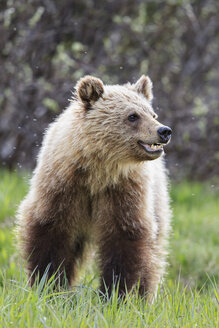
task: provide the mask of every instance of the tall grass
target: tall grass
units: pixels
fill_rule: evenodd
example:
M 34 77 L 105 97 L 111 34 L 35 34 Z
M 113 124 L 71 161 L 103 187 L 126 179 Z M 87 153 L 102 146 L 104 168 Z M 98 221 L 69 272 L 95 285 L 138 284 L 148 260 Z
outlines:
M 17 205 L 26 193 L 27 189 L 27 177 L 5 171 L 0 171 L 0 327 L 112 327 L 219 327 L 219 223 L 219 190 L 216 185 L 184 182 L 173 186 L 171 191 L 173 214 L 173 231 L 171 236 L 168 274 L 164 283 L 160 288 L 157 298 L 153 304 L 148 304 L 135 293 L 130 294 L 124 299 L 118 300 L 116 290 L 113 294 L 112 298 L 104 301 L 98 291 L 98 272 L 95 265 L 89 266 L 78 285 L 69 290 L 61 290 L 54 292 L 49 282 L 43 290 L 41 281 L 33 289 L 29 288 L 21 260 L 19 256 L 14 238 L 14 215 Z

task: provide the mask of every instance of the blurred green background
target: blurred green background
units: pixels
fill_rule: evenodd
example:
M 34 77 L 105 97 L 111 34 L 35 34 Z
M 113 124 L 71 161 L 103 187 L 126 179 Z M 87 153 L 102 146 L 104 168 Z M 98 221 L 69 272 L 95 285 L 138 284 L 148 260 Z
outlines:
M 173 140 L 167 149 L 167 162 L 172 177 L 178 180 L 183 178 L 202 179 L 214 178 L 219 172 L 219 149 L 217 145 L 219 138 L 219 90 L 219 0 L 158 0 L 152 1 L 134 0 L 79 0 L 55 0 L 1 0 L 0 5 L 0 165 L 11 168 L 33 168 L 42 139 L 43 131 L 59 112 L 67 106 L 76 81 L 85 74 L 92 74 L 99 77 L 106 83 L 119 83 L 134 82 L 143 74 L 149 74 L 154 83 L 154 107 L 158 114 L 160 120 L 173 128 Z

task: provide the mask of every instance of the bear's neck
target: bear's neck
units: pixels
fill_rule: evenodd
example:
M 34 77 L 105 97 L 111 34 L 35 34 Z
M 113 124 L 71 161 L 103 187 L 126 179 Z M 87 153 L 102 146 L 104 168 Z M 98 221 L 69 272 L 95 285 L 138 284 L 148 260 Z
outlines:
M 90 165 L 83 163 L 83 165 L 79 165 L 78 168 L 80 171 L 81 176 L 83 176 L 83 180 L 84 184 L 90 187 L 90 191 L 92 195 L 98 193 L 108 187 L 117 185 L 121 183 L 126 179 L 130 178 L 130 176 L 139 175 L 139 174 L 143 168 L 144 163 L 133 163 L 129 162 L 125 163 L 107 163 L 95 161 Z

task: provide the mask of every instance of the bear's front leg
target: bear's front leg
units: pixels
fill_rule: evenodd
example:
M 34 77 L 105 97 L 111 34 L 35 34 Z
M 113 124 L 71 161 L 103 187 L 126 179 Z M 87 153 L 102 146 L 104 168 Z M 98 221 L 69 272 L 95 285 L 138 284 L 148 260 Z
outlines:
M 144 294 L 151 291 L 151 286 L 150 259 L 148 259 L 148 263 L 145 263 L 145 259 L 141 258 L 144 256 L 148 256 L 150 253 L 146 251 L 145 243 L 141 240 L 129 240 L 122 236 L 115 231 L 112 236 L 104 236 L 107 238 L 101 241 L 100 248 L 100 255 L 102 278 L 100 290 L 104 293 L 106 293 L 110 296 L 114 288 L 118 290 L 118 295 L 123 295 L 139 284 L 139 290 L 141 294 Z
M 96 211 L 96 215 L 98 220 L 97 227 L 97 237 L 99 249 L 100 266 L 102 274 L 101 280 L 101 291 L 110 295 L 113 289 L 117 288 L 120 295 L 130 291 L 135 287 L 139 286 L 139 293 L 152 299 L 156 292 L 162 271 L 162 263 L 160 263 L 158 255 L 159 251 L 157 248 L 156 241 L 154 237 L 152 218 L 147 217 L 146 195 L 141 191 L 135 190 L 134 192 L 126 191 L 124 187 L 117 188 L 115 187 L 98 196 Z
M 84 247 L 84 240 L 82 236 L 81 237 L 71 236 L 68 229 L 57 226 L 53 223 L 43 224 L 39 222 L 35 222 L 26 227 L 21 235 L 22 241 L 23 251 L 26 259 L 28 272 L 31 286 L 33 285 L 37 277 L 41 279 L 45 273 L 47 278 L 48 279 L 54 275 L 55 279 L 56 285 L 64 286 L 70 283 L 71 279 L 75 277 L 75 270 L 76 262 L 82 255 Z
M 45 193 L 42 187 L 40 191 L 30 192 L 20 206 L 18 214 L 18 234 L 19 242 L 26 264 L 31 286 L 38 276 L 40 280 L 46 272 L 48 280 L 51 276 L 55 275 L 56 279 L 56 285 L 65 285 L 66 282 L 69 283 L 75 278 L 76 266 L 83 259 L 84 247 L 87 240 L 88 230 L 86 222 L 90 221 L 86 218 L 89 216 L 89 200 L 85 193 L 74 192 L 72 185 L 65 183 L 65 185 L 60 187 L 58 191 L 48 187 L 50 186 L 47 182 Z M 58 183 L 56 187 L 58 190 Z

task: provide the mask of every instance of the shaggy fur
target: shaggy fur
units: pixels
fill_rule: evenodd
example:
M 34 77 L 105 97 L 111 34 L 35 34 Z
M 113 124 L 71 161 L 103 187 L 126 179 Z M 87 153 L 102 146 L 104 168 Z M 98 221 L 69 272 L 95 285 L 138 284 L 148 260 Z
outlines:
M 29 193 L 21 204 L 18 213 L 18 235 L 23 255 L 26 260 L 31 286 L 38 275 L 40 279 L 47 268 L 49 277 L 56 273 L 59 278 L 59 283 L 63 284 L 65 275 L 69 284 L 74 281 L 76 273 L 76 265 L 83 260 L 87 243 L 91 240 L 97 244 L 101 274 L 101 291 L 110 293 L 113 287 L 118 284 L 120 295 L 129 291 L 139 283 L 140 294 L 153 296 L 164 272 L 170 214 L 166 174 L 162 157 L 148 154 L 137 141 L 142 140 L 147 144 L 160 143 L 157 131 L 161 126 L 151 106 L 152 94 L 152 83 L 148 77 L 143 76 L 134 84 L 107 86 L 97 78 L 86 76 L 76 84 L 76 97 L 72 100 L 70 105 L 47 130 L 31 182 Z M 140 118 L 134 122 L 130 122 L 128 116 L 136 113 Z

